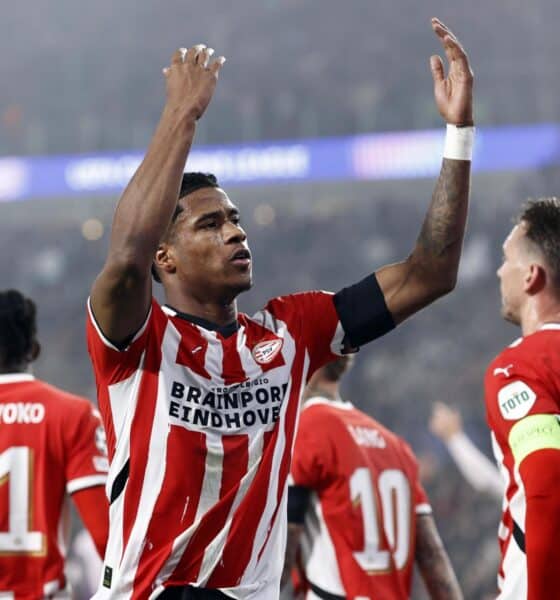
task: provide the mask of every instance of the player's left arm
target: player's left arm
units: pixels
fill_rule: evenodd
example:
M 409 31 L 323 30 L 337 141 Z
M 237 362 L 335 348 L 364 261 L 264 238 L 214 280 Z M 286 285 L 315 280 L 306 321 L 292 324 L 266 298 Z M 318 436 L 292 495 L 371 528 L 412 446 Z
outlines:
M 416 537 L 415 560 L 427 589 L 431 600 L 462 600 L 463 596 L 457 579 L 450 561 L 436 527 L 432 514 L 421 514 L 416 516 Z
M 560 424 L 555 414 L 532 414 L 516 422 L 509 434 L 508 441 L 525 488 L 526 502 L 524 549 L 527 557 L 528 581 L 528 600 L 535 600 L 548 597 L 557 580 L 557 567 L 560 562 L 560 500 Z
M 289 582 L 293 568 L 295 567 L 297 553 L 300 542 L 300 538 L 304 528 L 302 523 L 288 522 L 288 530 L 284 564 L 281 579 L 281 589 Z
M 454 158 L 444 158 L 438 180 L 433 193 L 432 200 L 413 251 L 405 261 L 382 268 L 376 274 L 388 308 L 395 322 L 399 323 L 435 300 L 449 292 L 455 287 L 466 222 L 470 185 L 470 160 L 458 159 Z M 437 108 L 447 124 L 458 128 L 454 135 L 469 135 L 464 128 L 473 126 L 473 75 L 466 52 L 454 34 L 440 20 L 432 19 L 432 27 L 443 46 L 449 67 L 445 77 L 443 62 L 439 56 L 431 56 L 430 63 L 434 84 L 434 94 Z

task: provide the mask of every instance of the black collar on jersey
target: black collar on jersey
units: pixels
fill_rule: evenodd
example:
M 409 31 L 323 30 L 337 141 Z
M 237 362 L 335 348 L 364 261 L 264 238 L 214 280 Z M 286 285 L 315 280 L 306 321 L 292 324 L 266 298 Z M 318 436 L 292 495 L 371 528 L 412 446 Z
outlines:
M 176 316 L 203 328 L 211 331 L 215 331 L 225 338 L 229 337 L 237 332 L 239 328 L 239 324 L 236 320 L 226 325 L 222 326 L 219 325 L 203 318 L 179 311 L 168 304 L 164 305 L 174 311 Z

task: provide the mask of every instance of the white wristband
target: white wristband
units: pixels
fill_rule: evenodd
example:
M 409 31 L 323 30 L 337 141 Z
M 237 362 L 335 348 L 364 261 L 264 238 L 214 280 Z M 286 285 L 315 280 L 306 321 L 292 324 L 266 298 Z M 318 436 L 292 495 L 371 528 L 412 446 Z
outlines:
M 447 124 L 443 157 L 447 159 L 471 161 L 472 159 L 475 131 L 475 126 L 458 127 L 451 124 Z

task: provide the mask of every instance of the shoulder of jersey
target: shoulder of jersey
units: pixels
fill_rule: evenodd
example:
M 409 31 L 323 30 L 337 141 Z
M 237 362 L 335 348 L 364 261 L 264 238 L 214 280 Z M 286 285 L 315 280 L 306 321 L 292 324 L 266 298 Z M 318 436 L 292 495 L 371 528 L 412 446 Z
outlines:
M 37 391 L 37 399 L 41 401 L 52 401 L 68 410 L 95 410 L 94 406 L 90 401 L 85 398 L 61 389 L 55 386 L 41 380 L 35 380 Z
M 507 380 L 534 372 L 539 369 L 539 360 L 537 355 L 551 352 L 555 354 L 560 365 L 560 330 L 554 332 L 553 336 L 547 335 L 548 331 L 544 330 L 525 337 L 518 338 L 507 347 L 490 363 L 486 373 L 487 382 L 491 384 L 495 380 Z

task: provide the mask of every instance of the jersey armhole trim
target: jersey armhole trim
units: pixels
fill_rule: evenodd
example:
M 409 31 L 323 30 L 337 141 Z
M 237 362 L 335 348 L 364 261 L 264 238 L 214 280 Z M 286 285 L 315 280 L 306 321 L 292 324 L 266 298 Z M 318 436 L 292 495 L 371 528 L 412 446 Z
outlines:
M 118 352 L 126 352 L 130 347 L 145 331 L 150 320 L 152 312 L 152 306 L 151 304 L 147 315 L 143 323 L 139 329 L 127 343 L 123 347 L 119 347 L 109 340 L 103 332 L 97 321 L 91 306 L 91 297 L 88 297 L 87 306 L 90 319 L 101 341 L 108 347 Z
M 92 475 L 74 479 L 68 482 L 66 486 L 66 489 L 69 494 L 72 494 L 76 492 L 90 487 L 98 486 L 105 486 L 107 479 L 107 475 Z
M 416 505 L 415 510 L 416 515 L 431 515 L 432 513 L 432 509 L 430 504 L 425 503 L 421 503 Z

